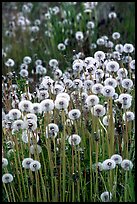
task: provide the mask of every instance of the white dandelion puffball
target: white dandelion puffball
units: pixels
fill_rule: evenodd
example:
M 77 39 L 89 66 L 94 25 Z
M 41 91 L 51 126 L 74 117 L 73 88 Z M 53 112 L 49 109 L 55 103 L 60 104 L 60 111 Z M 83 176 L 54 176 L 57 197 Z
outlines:
M 125 170 L 130 171 L 128 170 L 132 170 L 133 166 L 133 165 L 132 161 L 128 160 L 129 159 L 124 159 L 121 163 L 121 167 Z
M 22 120 L 17 120 L 13 122 L 12 128 L 15 130 L 19 131 L 20 129 L 24 129 L 25 127 L 24 121 Z
M 106 59 L 105 58 L 105 53 L 102 51 L 96 51 L 94 54 L 94 58 L 99 61 Z
M 20 110 L 16 109 L 11 109 L 8 114 L 9 114 L 9 118 L 12 120 L 15 120 L 20 118 L 21 117 L 21 113 Z
M 13 177 L 12 174 L 8 173 L 7 173 L 3 175 L 2 178 L 2 182 L 6 184 L 7 183 L 9 183 L 13 181 Z
M 37 122 L 37 116 L 36 115 L 32 113 L 27 113 L 29 114 L 25 114 L 27 115 L 23 118 L 26 120 L 32 119 L 33 120 Z
M 103 87 L 101 93 L 102 91 L 103 96 L 107 97 L 111 97 L 115 94 L 115 90 L 112 86 L 108 85 L 107 85 Z
M 73 109 L 69 111 L 68 116 L 71 120 L 75 120 L 79 118 L 80 118 L 81 114 L 81 113 L 79 109 Z
M 121 44 L 116 44 L 115 49 L 117 51 L 120 53 L 122 53 L 124 50 L 124 46 Z
M 33 163 L 33 159 L 31 158 L 25 158 L 22 162 L 22 164 L 23 168 L 28 169 L 30 169 L 30 165 L 32 161 Z
M 132 60 L 132 62 L 131 60 L 129 64 L 130 68 L 134 70 L 135 68 L 135 60 Z
M 118 97 L 120 103 L 124 105 L 126 105 L 130 104 L 132 100 L 132 96 L 129 94 L 123 93 L 119 95 L 119 99 Z
M 64 108 L 64 110 L 68 108 L 69 104 L 69 103 L 68 99 L 60 97 L 58 98 L 56 98 L 55 103 L 55 108 L 59 110 L 63 110 Z
M 59 43 L 57 47 L 59 51 L 60 50 L 63 51 L 64 49 L 65 51 L 66 47 L 64 43 Z
M 32 60 L 29 56 L 25 56 L 23 59 L 23 62 L 26 64 L 30 64 Z
M 119 68 L 119 66 L 118 62 L 114 61 L 109 61 L 106 65 L 106 70 L 110 72 L 117 72 Z
M 30 170 L 35 172 L 36 171 L 40 169 L 41 167 L 41 165 L 39 161 L 34 160 L 34 161 L 31 162 L 30 166 Z
M 63 92 L 58 94 L 57 93 L 56 99 L 61 98 L 65 98 L 69 101 L 70 101 L 70 97 L 68 93 Z
M 92 91 L 94 94 L 98 94 L 102 93 L 103 85 L 101 83 L 97 83 L 92 86 Z
M 134 46 L 133 45 L 129 43 L 125 43 L 124 46 L 124 52 L 127 53 L 132 53 L 134 50 Z
M 30 131 L 33 131 L 37 129 L 37 122 L 35 120 L 31 119 L 28 119 L 24 121 L 25 127 L 27 129 Z
M 104 116 L 102 121 L 105 126 L 108 126 L 109 124 L 109 120 L 110 116 L 106 115 L 107 116 Z M 113 123 L 115 123 L 115 118 L 113 116 Z
M 99 104 L 96 105 L 91 108 L 91 112 L 94 116 L 103 117 L 101 116 L 105 115 L 106 111 L 104 106 Z
M 32 102 L 28 100 L 23 100 L 19 102 L 19 109 L 23 112 L 31 112 L 32 108 Z
M 128 111 L 122 115 L 124 116 L 122 117 L 124 121 L 129 121 L 127 122 L 134 120 L 135 118 L 135 114 L 133 112 L 129 111 Z
M 34 103 L 33 102 L 32 107 L 31 113 L 38 114 L 42 112 L 40 103 Z
M 42 101 L 41 100 L 40 106 L 42 111 L 44 112 L 48 112 L 53 110 L 54 108 L 54 103 L 52 99 L 46 99 Z
M 119 32 L 115 32 L 112 34 L 112 38 L 115 40 L 119 39 L 120 37 L 120 33 Z
M 6 66 L 8 67 L 12 67 L 16 64 L 15 63 L 13 59 L 8 59 L 5 63 Z
M 81 41 L 82 41 L 84 37 L 83 32 L 79 31 L 78 30 L 75 34 L 75 36 L 76 40 Z
M 123 79 L 122 82 L 122 87 L 126 89 L 130 89 L 133 85 L 133 81 L 132 80 L 127 78 L 128 79 Z
M 31 154 L 35 154 L 37 152 L 39 155 L 42 151 L 42 150 L 41 146 L 37 144 L 38 145 L 33 144 L 35 145 L 31 145 L 30 148 L 30 152 Z
M 49 65 L 52 67 L 58 67 L 59 62 L 58 64 L 58 60 L 55 59 L 51 59 L 49 62 Z
M 94 95 L 91 95 L 87 96 L 85 103 L 90 107 L 92 107 L 98 104 L 99 103 L 99 99 L 98 96 Z
M 120 68 L 117 72 L 118 77 L 122 78 L 127 77 L 128 73 L 127 69 L 125 68 Z
M 119 155 L 119 154 L 116 154 L 112 155 L 110 159 L 114 160 L 116 164 L 121 164 L 122 160 L 122 156 Z
M 56 137 L 58 132 L 59 132 L 59 130 L 58 125 L 54 123 L 52 123 L 48 124 L 48 126 L 46 128 L 46 135 L 47 139 L 49 137 Z
M 6 158 L 2 158 L 2 168 L 7 166 L 8 164 L 8 160 Z
M 114 160 L 110 159 L 105 159 L 107 160 L 103 161 L 102 166 L 103 164 L 103 170 L 111 170 L 115 168 L 116 164 Z
M 102 163 L 100 162 L 99 161 L 96 165 L 96 163 L 92 165 L 92 168 L 95 172 L 96 168 L 100 171 L 104 170 L 103 169 Z
M 22 69 L 22 71 L 21 69 L 19 73 L 21 77 L 24 77 L 22 78 L 28 77 L 29 73 L 28 70 Z
M 111 87 L 116 88 L 117 87 L 117 83 L 116 79 L 110 77 L 110 78 L 105 79 L 104 84 L 105 86 L 109 85 L 107 86 L 113 86 Z
M 81 137 L 79 135 L 75 134 L 71 135 L 68 139 L 69 144 L 72 145 L 78 145 L 81 141 Z
M 106 191 L 102 193 L 100 197 L 102 202 L 109 202 L 112 198 L 112 193 L 107 191 Z

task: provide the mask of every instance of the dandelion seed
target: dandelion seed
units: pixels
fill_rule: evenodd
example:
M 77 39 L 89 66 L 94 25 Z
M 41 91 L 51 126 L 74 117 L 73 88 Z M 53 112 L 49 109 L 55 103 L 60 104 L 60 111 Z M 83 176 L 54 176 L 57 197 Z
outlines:
M 126 78 L 128 74 L 128 73 L 127 69 L 123 68 L 120 68 L 117 72 L 118 77 L 121 78 Z

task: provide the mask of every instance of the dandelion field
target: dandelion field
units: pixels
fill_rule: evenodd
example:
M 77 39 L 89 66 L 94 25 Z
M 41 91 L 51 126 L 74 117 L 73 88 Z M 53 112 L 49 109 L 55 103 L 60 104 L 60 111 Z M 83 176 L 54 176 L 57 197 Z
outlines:
M 2 202 L 135 202 L 135 73 L 134 2 L 9 2 L 2 2 Z

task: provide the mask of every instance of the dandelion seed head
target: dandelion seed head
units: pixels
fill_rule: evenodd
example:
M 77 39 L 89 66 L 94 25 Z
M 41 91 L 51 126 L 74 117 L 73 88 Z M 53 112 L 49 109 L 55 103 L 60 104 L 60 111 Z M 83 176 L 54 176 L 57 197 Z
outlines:
M 33 160 L 30 164 L 30 170 L 36 172 L 34 171 L 38 171 L 41 167 L 41 165 L 39 161 Z
M 6 167 L 8 164 L 8 160 L 6 158 L 2 158 L 2 168 Z
M 71 135 L 68 139 L 68 143 L 71 145 L 78 145 L 81 141 L 81 137 L 79 135 L 75 134 Z
M 114 160 L 116 164 L 121 164 L 122 160 L 122 156 L 119 155 L 119 154 L 116 154 L 112 155 L 110 159 Z
M 22 164 L 23 168 L 28 169 L 30 169 L 30 165 L 32 161 L 33 163 L 33 159 L 31 158 L 25 158 L 24 160 L 23 158 Z
M 128 160 L 129 159 L 124 159 L 121 163 L 121 167 L 125 170 L 127 171 L 132 170 L 133 166 L 133 165 L 132 161 Z
M 115 168 L 116 164 L 114 160 L 110 159 L 105 159 L 107 160 L 103 161 L 102 166 L 103 164 L 103 170 L 111 170 Z
M 2 182 L 6 184 L 7 183 L 9 183 L 13 181 L 13 177 L 12 174 L 8 173 L 4 174 L 3 174 L 2 178 Z
M 102 202 L 109 202 L 112 198 L 112 193 L 107 191 L 106 191 L 102 193 L 100 197 Z
M 105 115 L 106 111 L 104 106 L 99 104 L 96 105 L 91 108 L 91 112 L 94 116 L 103 117 L 101 116 Z

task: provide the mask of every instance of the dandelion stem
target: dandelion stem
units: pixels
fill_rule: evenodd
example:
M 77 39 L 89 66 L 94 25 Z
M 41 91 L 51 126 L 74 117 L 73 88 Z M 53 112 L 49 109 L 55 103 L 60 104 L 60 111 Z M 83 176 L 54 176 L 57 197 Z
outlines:
M 3 184 L 6 194 L 8 201 L 9 202 L 11 202 L 9 196 L 6 185 L 3 183 Z

